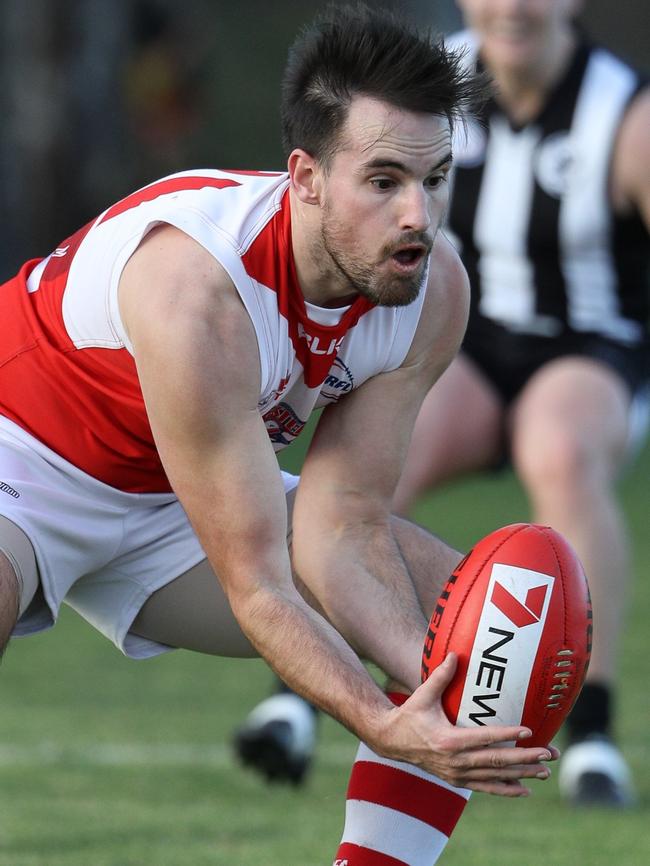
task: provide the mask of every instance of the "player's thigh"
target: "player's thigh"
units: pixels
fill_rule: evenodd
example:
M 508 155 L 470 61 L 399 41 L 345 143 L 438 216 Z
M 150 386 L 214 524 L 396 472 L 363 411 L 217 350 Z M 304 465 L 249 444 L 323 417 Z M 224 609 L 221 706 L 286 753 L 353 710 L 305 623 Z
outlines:
M 259 655 L 243 633 L 232 612 L 225 594 L 216 576 L 206 559 L 185 573 L 157 591 L 146 601 L 130 628 L 131 633 L 163 645 L 214 655 L 245 658 Z
M 130 633 L 158 644 L 220 656 L 246 658 L 255 657 L 259 654 L 242 631 L 232 611 L 223 587 L 206 558 L 152 594 L 144 604 L 129 629 Z M 295 489 L 287 491 L 288 524 L 289 528 L 288 545 L 291 537 L 291 522 Z
M 7 596 L 13 588 L 16 594 L 15 620 L 24 612 L 35 595 L 39 586 L 39 579 L 35 556 L 32 545 L 27 536 L 13 521 L 0 514 L 0 586 L 7 589 L 2 589 L 2 614 L 8 613 L 7 606 L 11 606 L 11 601 Z
M 511 422 L 512 456 L 516 468 L 522 473 L 534 476 L 553 466 L 568 476 L 581 469 L 602 471 L 607 474 L 615 473 L 624 459 L 629 438 L 629 420 L 631 397 L 628 386 L 616 371 L 601 361 L 584 356 L 566 356 L 547 363 L 533 375 L 512 408 Z
M 449 478 L 490 465 L 498 456 L 502 442 L 502 428 L 503 406 L 497 393 L 473 362 L 461 353 L 453 362 L 426 396 L 416 421 L 406 462 L 402 484 L 405 488 L 411 485 L 432 486 Z

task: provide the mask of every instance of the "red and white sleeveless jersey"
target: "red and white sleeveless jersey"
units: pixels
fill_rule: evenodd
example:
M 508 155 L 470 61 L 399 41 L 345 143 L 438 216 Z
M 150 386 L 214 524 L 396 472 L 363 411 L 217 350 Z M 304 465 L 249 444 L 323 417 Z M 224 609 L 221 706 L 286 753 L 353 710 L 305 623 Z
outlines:
M 120 316 L 117 290 L 122 269 L 147 232 L 157 224 L 170 223 L 193 238 L 214 256 L 228 272 L 252 320 L 258 341 L 261 372 L 259 409 L 276 451 L 289 444 L 302 430 L 312 410 L 339 399 L 373 375 L 399 367 L 407 354 L 419 319 L 424 292 L 411 306 L 397 308 L 376 307 L 361 297 L 346 309 L 322 309 L 305 303 L 297 281 L 291 246 L 291 223 L 287 174 L 203 170 L 178 173 L 141 189 L 111 207 L 63 243 L 47 259 L 27 262 L 15 278 L 0 287 L 0 412 L 80 469 L 121 491 L 140 493 L 171 491 L 155 447 L 142 396 L 131 347 Z

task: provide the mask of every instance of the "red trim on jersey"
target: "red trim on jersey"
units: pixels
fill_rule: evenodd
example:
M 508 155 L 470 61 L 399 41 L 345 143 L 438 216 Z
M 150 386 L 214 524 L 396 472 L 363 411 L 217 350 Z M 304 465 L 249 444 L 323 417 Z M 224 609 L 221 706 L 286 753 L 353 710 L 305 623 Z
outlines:
M 133 358 L 127 350 L 92 347 L 77 349 L 67 332 L 63 318 L 62 303 L 70 268 L 76 252 L 94 224 L 93 220 L 60 245 L 46 263 L 37 291 L 29 293 L 25 282 L 40 259 L 27 262 L 15 277 L 0 287 L 0 321 L 12 323 L 0 336 L 0 412 L 74 465 L 107 484 L 127 492 L 169 492 L 171 488 L 155 447 Z M 100 222 L 110 219 L 141 203 L 172 192 L 207 187 L 225 188 L 241 185 L 235 180 L 198 176 L 185 176 L 159 181 L 127 197 L 106 211 Z
M 334 866 L 338 864 L 346 864 L 346 866 L 409 866 L 405 861 L 396 859 L 386 854 L 369 849 L 364 846 L 360 846 L 355 844 L 345 842 L 340 845 L 334 862 Z
M 72 261 L 81 243 L 95 222 L 91 221 L 84 226 L 60 244 L 51 255 L 46 265 L 41 278 L 40 288 L 43 288 L 43 281 L 53 281 L 57 279 L 62 275 L 67 276 Z
M 204 176 L 182 176 L 156 182 L 126 197 L 107 210 L 98 222 L 102 223 L 144 202 L 152 201 L 160 196 L 175 192 L 200 189 L 210 187 L 221 189 L 241 185 L 236 181 L 223 178 L 215 178 Z
M 87 348 L 78 351 L 67 337 L 67 344 L 53 331 L 48 312 L 56 309 L 47 291 L 26 292 L 25 281 L 38 260 L 25 264 L 18 275 L 0 287 L 0 321 L 12 321 L 12 327 L 4 330 L 0 347 L 0 412 L 64 458 L 90 475 L 118 489 L 134 493 L 167 492 L 171 490 L 155 446 L 145 409 L 133 358 L 126 349 Z
M 393 767 L 371 761 L 356 761 L 351 775 L 346 799 L 361 800 L 390 808 L 419 820 L 438 830 L 449 838 L 466 805 L 466 798 L 434 782 Z
M 309 388 L 319 387 L 326 378 L 337 355 L 338 347 L 345 335 L 374 304 L 361 296 L 356 299 L 337 324 L 331 326 L 320 324 L 309 319 L 296 271 L 292 245 L 290 201 L 288 191 L 283 196 L 281 209 L 269 222 L 256 238 L 242 258 L 247 273 L 254 279 L 277 293 L 279 311 L 288 321 L 289 335 L 298 359 L 304 370 L 304 381 Z

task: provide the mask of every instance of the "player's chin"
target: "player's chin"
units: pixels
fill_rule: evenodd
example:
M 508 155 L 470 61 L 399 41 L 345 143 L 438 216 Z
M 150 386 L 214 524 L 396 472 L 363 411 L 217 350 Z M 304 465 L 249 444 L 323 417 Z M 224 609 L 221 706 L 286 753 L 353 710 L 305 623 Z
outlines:
M 413 275 L 395 274 L 376 288 L 375 301 L 379 306 L 392 307 L 407 306 L 416 300 L 423 286 L 423 271 Z

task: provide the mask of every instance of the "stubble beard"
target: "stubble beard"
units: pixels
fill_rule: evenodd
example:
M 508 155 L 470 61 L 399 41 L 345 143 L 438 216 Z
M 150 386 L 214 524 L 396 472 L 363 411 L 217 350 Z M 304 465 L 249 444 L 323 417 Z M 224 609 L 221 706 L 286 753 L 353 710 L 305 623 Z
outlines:
M 338 222 L 325 208 L 322 219 L 321 234 L 322 247 L 340 275 L 346 279 L 352 292 L 358 293 L 376 306 L 395 307 L 407 306 L 415 301 L 424 285 L 427 271 L 427 264 L 432 244 L 431 238 L 420 233 L 413 233 L 401 239 L 401 243 L 424 243 L 430 251 L 423 259 L 419 269 L 411 275 L 403 275 L 382 276 L 378 271 L 378 266 L 365 265 L 345 250 L 346 240 L 349 245 L 349 235 L 342 231 Z M 390 248 L 383 248 L 380 257 L 380 262 L 387 260 L 393 252 Z

